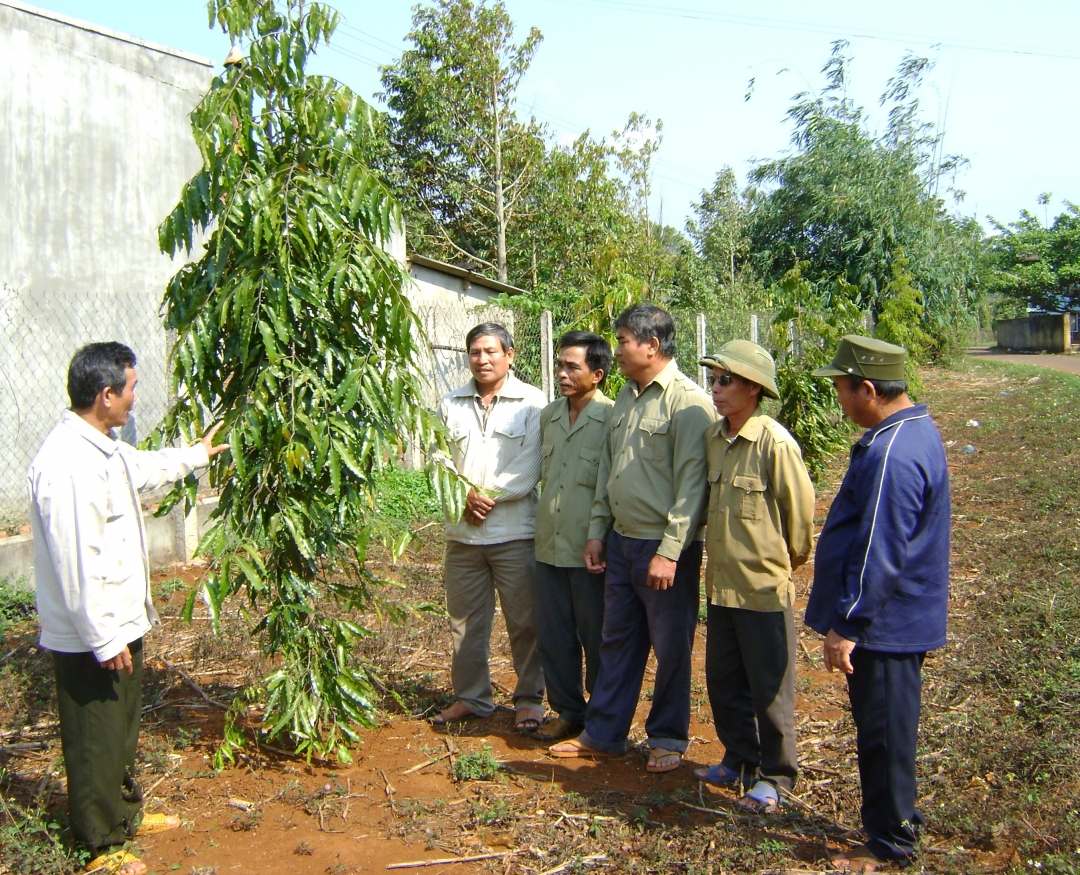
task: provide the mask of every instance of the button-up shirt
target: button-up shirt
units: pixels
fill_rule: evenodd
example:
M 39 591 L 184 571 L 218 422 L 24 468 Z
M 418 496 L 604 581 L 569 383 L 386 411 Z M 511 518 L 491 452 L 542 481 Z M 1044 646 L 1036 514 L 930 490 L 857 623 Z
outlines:
M 69 410 L 45 440 L 29 468 L 28 483 L 41 646 L 58 652 L 92 652 L 99 661 L 109 660 L 148 631 L 157 618 L 151 600 L 146 539 L 137 491 L 156 488 L 181 479 L 209 462 L 206 451 L 201 443 L 185 449 L 169 448 L 154 452 L 140 451 L 98 430 Z
M 598 391 L 570 426 L 569 401 L 559 397 L 541 412 L 542 456 L 542 490 L 537 511 L 535 552 L 537 560 L 558 567 L 584 567 L 583 554 L 587 539 L 601 453 L 605 451 L 613 401 Z
M 485 412 L 474 381 L 443 396 L 437 413 L 450 432 L 452 465 L 458 474 L 494 497 L 496 504 L 479 527 L 462 520 L 446 523 L 446 539 L 468 544 L 495 544 L 534 537 L 538 488 L 541 466 L 540 443 L 540 414 L 547 401 L 540 390 L 520 380 L 511 372 Z
M 622 387 L 613 407 L 607 451 L 601 454 L 596 495 L 591 513 L 589 538 L 604 540 L 612 526 L 624 537 L 660 541 L 657 554 L 676 561 L 691 540 L 703 538 L 699 518 L 708 486 L 703 441 L 705 430 L 717 418 L 710 398 L 700 387 L 679 371 L 673 359 L 643 388 L 631 379 Z
M 806 562 L 813 546 L 814 490 L 797 443 L 785 427 L 758 411 L 747 420 L 734 438 L 728 435 L 726 418 L 708 428 L 705 439 L 710 487 L 706 537 L 708 560 L 706 575 L 707 596 L 713 605 L 759 611 L 780 611 L 791 607 L 794 599 L 793 569 Z

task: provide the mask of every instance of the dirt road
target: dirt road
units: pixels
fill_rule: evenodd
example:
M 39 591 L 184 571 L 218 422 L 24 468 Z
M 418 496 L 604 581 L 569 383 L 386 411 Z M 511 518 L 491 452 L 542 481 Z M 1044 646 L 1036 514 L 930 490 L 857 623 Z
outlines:
M 1010 363 L 1037 366 L 1068 373 L 1080 375 L 1080 356 L 1068 354 L 1026 354 L 1020 353 L 1006 354 L 983 348 L 973 348 L 966 351 L 969 356 Z

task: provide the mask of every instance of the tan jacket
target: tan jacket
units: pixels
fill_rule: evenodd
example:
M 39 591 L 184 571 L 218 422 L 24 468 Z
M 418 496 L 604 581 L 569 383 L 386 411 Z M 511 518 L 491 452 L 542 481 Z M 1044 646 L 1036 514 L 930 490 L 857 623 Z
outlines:
M 679 371 L 674 359 L 640 392 L 636 382 L 629 379 L 618 395 L 613 409 L 607 451 L 601 454 L 596 495 L 591 512 L 589 538 L 604 540 L 612 526 L 624 537 L 662 541 L 656 553 L 676 561 L 692 540 L 702 538 L 699 518 L 707 490 L 707 469 L 701 443 L 706 429 L 717 418 L 710 398 L 701 388 Z
M 708 556 L 706 575 L 707 596 L 713 605 L 761 611 L 780 611 L 792 606 L 794 599 L 793 569 L 805 563 L 813 546 L 814 491 L 796 441 L 784 427 L 759 411 L 745 423 L 733 441 L 728 440 L 725 418 L 708 429 L 705 439 L 710 487 L 707 522 L 706 549 Z
M 542 488 L 536 518 L 535 548 L 537 560 L 558 567 L 584 567 L 583 554 L 587 539 L 601 453 L 606 447 L 613 401 L 599 392 L 579 414 L 572 429 L 569 422 L 569 404 L 566 398 L 558 398 L 541 412 L 542 456 Z

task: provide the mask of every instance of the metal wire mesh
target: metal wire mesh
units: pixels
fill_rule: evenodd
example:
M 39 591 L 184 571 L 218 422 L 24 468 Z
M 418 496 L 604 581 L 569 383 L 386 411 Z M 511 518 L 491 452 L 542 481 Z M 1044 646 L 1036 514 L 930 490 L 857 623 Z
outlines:
M 43 440 L 69 404 L 66 389 L 67 367 L 75 350 L 92 341 L 115 340 L 127 344 L 136 352 L 138 380 L 134 420 L 124 434 L 126 439 L 144 436 L 160 422 L 168 403 L 167 342 L 157 300 L 153 295 L 125 296 L 111 294 L 68 296 L 36 292 L 3 284 L 0 288 L 0 390 L 4 402 L 0 407 L 0 440 L 6 451 L 0 455 L 0 526 L 9 531 L 17 530 L 27 519 L 26 471 Z

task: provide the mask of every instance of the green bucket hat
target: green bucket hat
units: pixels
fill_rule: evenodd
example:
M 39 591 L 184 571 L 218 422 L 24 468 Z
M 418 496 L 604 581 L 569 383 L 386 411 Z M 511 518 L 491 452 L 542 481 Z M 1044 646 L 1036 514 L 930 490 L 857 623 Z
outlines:
M 812 372 L 814 377 L 855 376 L 870 380 L 891 381 L 901 381 L 906 379 L 905 370 L 906 350 L 902 347 L 876 339 L 853 335 L 846 335 L 840 343 L 831 365 L 817 369 Z
M 759 345 L 745 340 L 733 340 L 723 345 L 718 352 L 707 355 L 699 360 L 699 365 L 721 368 L 762 386 L 763 394 L 774 399 L 779 399 L 775 376 L 775 363 L 769 352 Z

